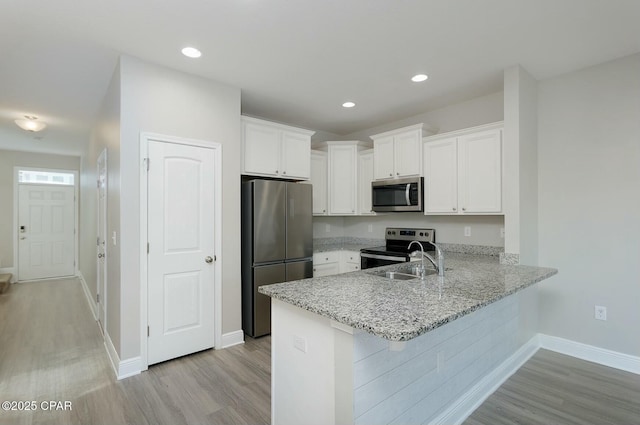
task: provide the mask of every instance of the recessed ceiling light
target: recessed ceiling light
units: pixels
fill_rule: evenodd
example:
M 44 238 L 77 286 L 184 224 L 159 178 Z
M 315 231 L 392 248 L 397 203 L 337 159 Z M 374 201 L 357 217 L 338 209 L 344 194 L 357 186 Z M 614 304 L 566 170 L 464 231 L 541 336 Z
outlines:
M 418 74 L 414 76 L 410 79 L 414 82 L 422 82 L 428 79 L 428 76 L 424 74 Z
M 349 101 L 344 103 L 341 105 L 345 108 L 351 108 L 355 106 L 355 104 L 356 103 Z
M 182 54 L 190 58 L 198 58 L 202 56 L 202 55 L 201 51 L 196 48 L 192 47 L 186 47 L 181 50 Z

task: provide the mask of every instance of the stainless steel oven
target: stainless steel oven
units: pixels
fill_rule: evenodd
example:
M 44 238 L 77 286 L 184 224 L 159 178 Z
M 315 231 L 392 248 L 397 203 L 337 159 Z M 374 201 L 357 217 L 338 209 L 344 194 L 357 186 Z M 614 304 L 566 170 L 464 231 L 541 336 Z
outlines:
M 435 229 L 396 228 L 387 228 L 385 232 L 385 246 L 361 249 L 361 269 L 365 269 L 411 261 L 410 254 L 408 247 L 412 240 L 416 240 L 421 242 L 426 251 L 431 251 L 435 248 L 430 244 L 435 242 Z
M 361 269 L 366 269 L 395 264 L 409 261 L 408 255 L 385 255 L 377 253 L 364 252 L 364 250 L 361 250 Z
M 418 212 L 423 211 L 423 177 L 406 178 L 372 181 L 372 210 L 376 212 Z

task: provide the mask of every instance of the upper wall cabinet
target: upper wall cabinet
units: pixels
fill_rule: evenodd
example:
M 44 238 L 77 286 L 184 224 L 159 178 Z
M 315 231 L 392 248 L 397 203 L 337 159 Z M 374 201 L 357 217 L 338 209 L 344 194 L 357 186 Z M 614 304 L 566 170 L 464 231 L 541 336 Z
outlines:
M 376 180 L 380 179 L 399 178 L 409 176 L 416 176 L 421 175 L 422 169 L 422 137 L 433 134 L 433 130 L 422 124 L 415 125 L 371 136 L 374 143 L 374 177 Z
M 328 205 L 329 215 L 358 215 L 358 166 L 359 152 L 365 148 L 364 143 L 357 141 L 331 141 L 327 142 L 328 148 Z
M 358 205 L 359 215 L 373 215 L 377 214 L 372 210 L 372 186 L 371 184 L 374 179 L 374 154 L 372 149 L 359 152 L 358 165 Z
M 314 132 L 258 119 L 247 117 L 242 117 L 243 174 L 273 177 L 300 180 L 308 180 L 310 176 L 310 140 Z
M 424 157 L 425 197 L 425 214 L 502 214 L 502 123 L 492 124 L 426 138 L 423 145 Z
M 311 150 L 311 163 L 310 182 L 313 187 L 313 205 L 312 209 L 313 215 L 328 215 L 327 201 L 328 167 L 327 153 L 322 151 Z

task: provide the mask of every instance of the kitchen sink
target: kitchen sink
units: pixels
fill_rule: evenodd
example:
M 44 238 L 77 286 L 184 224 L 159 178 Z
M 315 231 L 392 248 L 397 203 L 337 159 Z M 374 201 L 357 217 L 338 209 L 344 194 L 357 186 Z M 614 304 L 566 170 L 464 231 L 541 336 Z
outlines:
M 397 271 L 379 270 L 381 271 L 376 271 L 366 272 L 369 274 L 381 277 L 385 277 L 394 280 L 405 280 L 420 279 L 419 275 L 411 273 L 407 273 L 403 271 Z M 427 269 L 424 276 L 434 274 L 437 272 L 435 270 Z

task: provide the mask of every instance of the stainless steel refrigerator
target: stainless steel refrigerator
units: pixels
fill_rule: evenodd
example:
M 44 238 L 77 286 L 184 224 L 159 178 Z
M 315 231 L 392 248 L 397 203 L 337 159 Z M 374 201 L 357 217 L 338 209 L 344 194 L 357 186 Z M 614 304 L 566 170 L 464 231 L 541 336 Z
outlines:
M 269 334 L 271 325 L 271 298 L 258 293 L 258 287 L 265 285 L 312 277 L 313 273 L 312 266 L 312 186 L 308 184 L 286 182 L 273 180 L 250 180 L 242 184 L 242 322 L 244 332 L 252 338 Z

